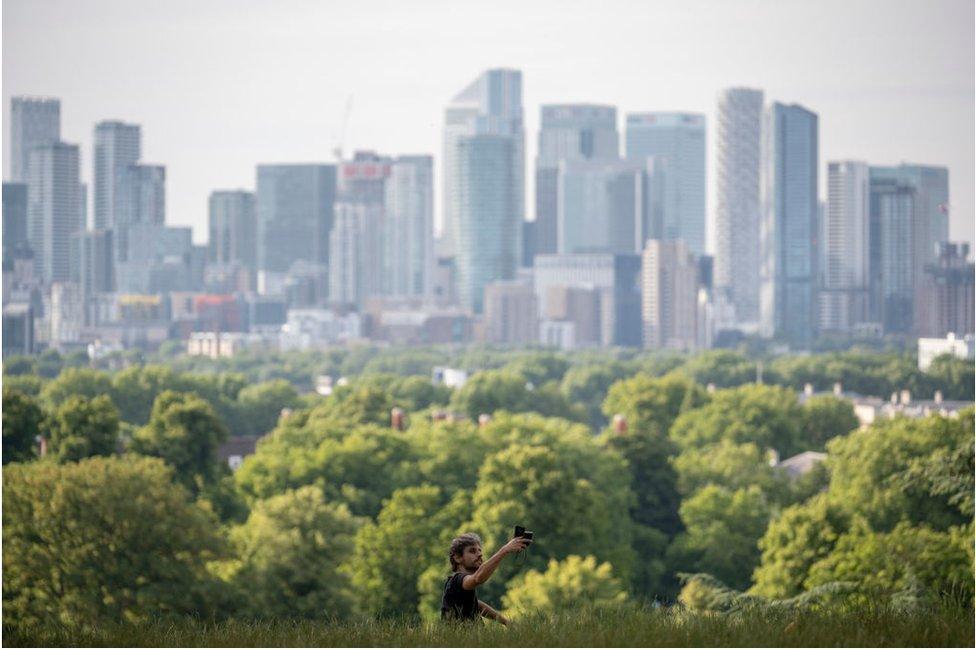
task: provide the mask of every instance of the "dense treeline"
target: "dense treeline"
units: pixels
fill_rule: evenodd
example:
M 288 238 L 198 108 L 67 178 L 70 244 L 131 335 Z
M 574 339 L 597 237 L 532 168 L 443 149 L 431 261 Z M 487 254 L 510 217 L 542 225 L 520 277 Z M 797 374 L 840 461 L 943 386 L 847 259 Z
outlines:
M 778 377 L 777 384 L 757 384 L 755 363 L 734 352 L 718 352 L 687 358 L 668 356 L 607 357 L 467 352 L 487 367 L 457 391 L 429 384 L 429 351 L 383 352 L 357 350 L 334 358 L 341 366 L 357 354 L 360 373 L 327 397 L 303 394 L 283 377 L 255 383 L 250 368 L 201 375 L 154 364 L 109 371 L 67 366 L 41 377 L 38 365 L 18 360 L 7 367 L 3 395 L 3 594 L 6 625 L 22 626 L 50 619 L 70 624 L 192 613 L 211 617 L 436 616 L 451 537 L 462 531 L 478 531 L 490 552 L 519 522 L 536 531 L 537 543 L 517 561 L 504 563 L 482 594 L 514 615 L 556 609 L 582 599 L 596 603 L 679 601 L 690 607 L 722 609 L 750 602 L 881 600 L 910 605 L 951 597 L 970 605 L 973 598 L 973 410 L 954 418 L 894 419 L 859 431 L 850 404 L 827 395 L 799 401 L 796 389 L 806 383 L 829 389 L 836 377 L 861 392 L 882 384 L 941 389 L 948 397 L 965 395 L 951 379 L 972 371 L 944 358 L 932 374 L 918 373 L 904 357 L 846 354 L 783 359 L 764 364 L 762 378 Z M 230 434 L 268 434 L 234 474 L 218 461 L 216 449 Z M 772 466 L 771 457 L 825 449 L 828 460 L 797 479 Z M 395 406 L 407 412 L 402 431 L 390 426 L 390 412 Z M 431 415 L 443 408 L 459 416 L 445 419 Z M 617 413 L 626 425 L 605 425 Z

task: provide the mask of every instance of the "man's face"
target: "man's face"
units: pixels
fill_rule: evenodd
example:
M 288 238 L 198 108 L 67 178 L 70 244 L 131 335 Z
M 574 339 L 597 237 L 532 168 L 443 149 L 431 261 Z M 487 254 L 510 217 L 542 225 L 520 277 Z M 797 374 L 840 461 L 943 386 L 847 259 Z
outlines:
M 466 571 L 473 572 L 483 563 L 482 553 L 482 549 L 480 544 L 466 546 L 460 556 L 459 566 Z

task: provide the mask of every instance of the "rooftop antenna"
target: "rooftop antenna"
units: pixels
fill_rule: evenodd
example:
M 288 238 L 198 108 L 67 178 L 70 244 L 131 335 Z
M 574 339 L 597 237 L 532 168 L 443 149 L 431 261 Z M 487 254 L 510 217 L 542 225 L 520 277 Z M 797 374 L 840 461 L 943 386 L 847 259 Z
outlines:
M 349 95 L 346 102 L 342 118 L 341 125 L 338 135 L 334 134 L 333 139 L 334 141 L 333 154 L 337 162 L 341 162 L 343 158 L 343 149 L 346 132 L 352 106 L 353 96 Z

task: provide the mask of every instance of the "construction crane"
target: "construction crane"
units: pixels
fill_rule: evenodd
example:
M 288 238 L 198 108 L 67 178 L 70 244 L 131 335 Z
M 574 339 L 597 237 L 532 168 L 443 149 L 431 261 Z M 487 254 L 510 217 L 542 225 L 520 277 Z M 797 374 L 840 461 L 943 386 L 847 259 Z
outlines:
M 341 123 L 341 128 L 338 134 L 333 134 L 334 145 L 332 150 L 337 162 L 341 162 L 343 158 L 343 150 L 345 135 L 351 111 L 353 98 L 352 95 L 348 95 Z

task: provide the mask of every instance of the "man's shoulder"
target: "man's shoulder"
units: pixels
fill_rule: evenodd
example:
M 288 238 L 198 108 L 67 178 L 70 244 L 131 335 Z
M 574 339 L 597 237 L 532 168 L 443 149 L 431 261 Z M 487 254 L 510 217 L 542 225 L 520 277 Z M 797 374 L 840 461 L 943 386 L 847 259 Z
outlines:
M 450 589 L 454 588 L 463 589 L 463 580 L 469 574 L 467 573 L 457 571 L 450 574 L 445 581 L 445 588 Z

